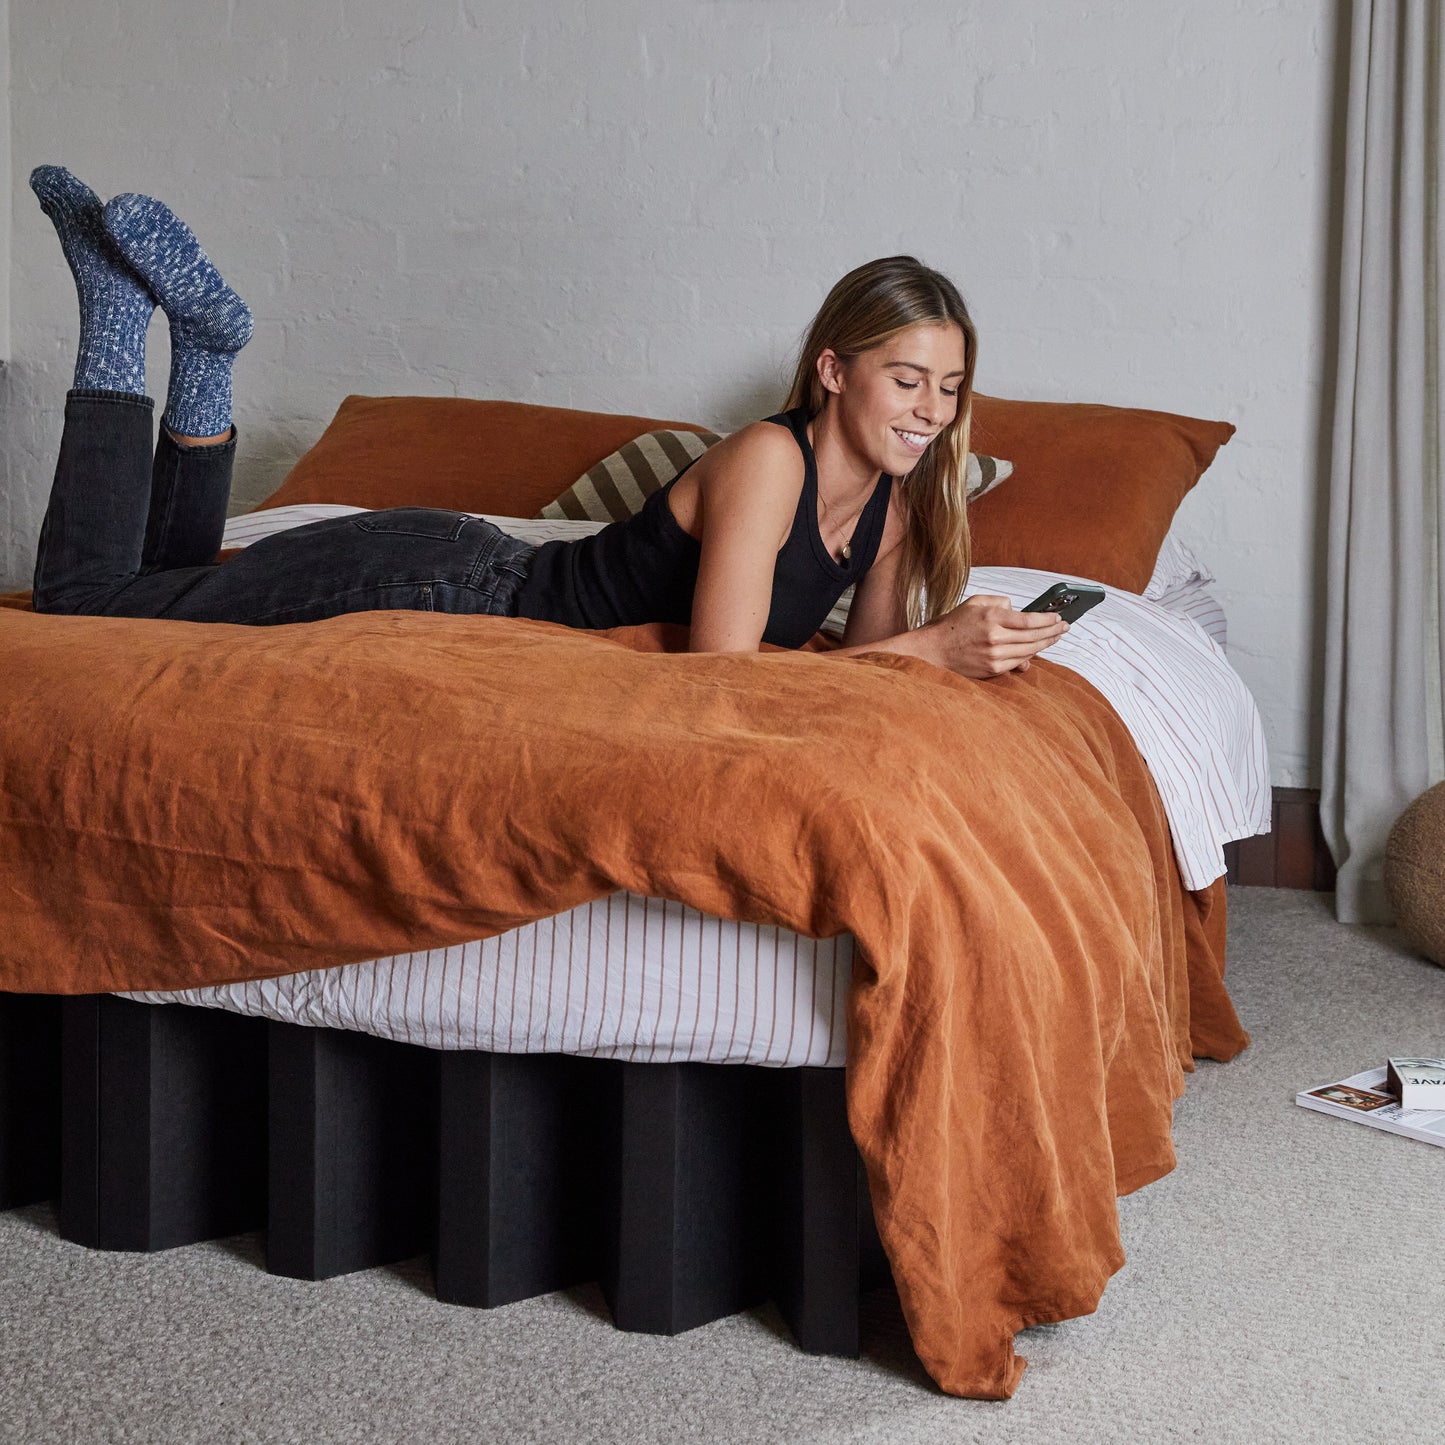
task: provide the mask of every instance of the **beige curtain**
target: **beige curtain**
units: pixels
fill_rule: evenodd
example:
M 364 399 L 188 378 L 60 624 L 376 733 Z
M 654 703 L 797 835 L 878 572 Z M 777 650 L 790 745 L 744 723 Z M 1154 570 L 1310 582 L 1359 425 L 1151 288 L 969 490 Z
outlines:
M 1330 490 L 1322 817 L 1339 870 L 1337 913 L 1342 922 L 1384 922 L 1390 919 L 1381 881 L 1385 839 L 1401 809 L 1445 772 L 1445 676 L 1442 511 L 1442 361 L 1440 229 L 1442 78 L 1440 0 L 1354 0 L 1350 55 L 1338 370 Z

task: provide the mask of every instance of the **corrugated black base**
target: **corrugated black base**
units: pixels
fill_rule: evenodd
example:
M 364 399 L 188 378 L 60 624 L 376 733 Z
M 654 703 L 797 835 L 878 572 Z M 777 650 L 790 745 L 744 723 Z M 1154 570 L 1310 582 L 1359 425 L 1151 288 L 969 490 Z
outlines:
M 53 1198 L 58 1191 L 60 1171 L 60 1108 L 61 1086 L 60 1041 L 61 999 L 53 997 L 0 994 L 0 1210 Z
M 439 1191 L 434 1283 L 439 1300 L 491 1308 L 599 1277 L 603 1255 L 606 1191 L 599 1187 L 616 1133 L 617 1068 L 605 1063 L 568 1057 L 446 1052 L 439 1056 Z
M 262 1227 L 266 1218 L 265 1155 L 265 1023 L 216 1010 L 155 1006 L 103 995 L 63 999 L 60 1218 L 62 1236 L 74 1242 L 114 1250 L 156 1250 Z
M 842 1070 L 622 1063 L 566 1057 L 437 1052 L 340 1030 L 304 1028 L 178 1005 L 153 1006 L 105 996 L 55 1000 L 0 996 L 0 1196 L 6 1207 L 46 1196 L 59 1178 L 62 1234 L 99 1248 L 153 1250 L 266 1226 L 268 1267 L 275 1273 L 315 1280 L 431 1251 L 440 1300 L 489 1308 L 592 1279 L 600 1281 L 619 1328 L 673 1335 L 771 1298 L 810 1353 L 857 1354 L 859 1289 L 888 1277 L 844 1106 Z
M 273 1023 L 269 1024 L 269 1212 L 267 1262 L 270 1272 L 317 1281 L 432 1250 L 436 1168 L 435 1121 L 436 1053 L 354 1032 Z

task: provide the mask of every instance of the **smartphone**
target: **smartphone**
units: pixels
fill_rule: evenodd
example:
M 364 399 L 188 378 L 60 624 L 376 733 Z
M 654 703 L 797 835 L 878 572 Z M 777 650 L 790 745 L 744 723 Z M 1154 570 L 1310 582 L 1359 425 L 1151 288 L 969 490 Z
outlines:
M 1039 596 L 1020 610 L 1034 612 L 1055 612 L 1067 622 L 1073 623 L 1093 607 L 1104 600 L 1105 594 L 1102 588 L 1088 584 L 1060 582 L 1050 587 Z

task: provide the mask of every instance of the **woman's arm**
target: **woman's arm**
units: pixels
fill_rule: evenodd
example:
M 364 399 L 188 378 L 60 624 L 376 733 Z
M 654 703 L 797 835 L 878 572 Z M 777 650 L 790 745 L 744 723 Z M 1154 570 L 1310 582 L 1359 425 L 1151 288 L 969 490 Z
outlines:
M 924 628 L 909 630 L 901 587 L 902 526 L 888 526 L 879 555 L 854 592 L 841 648 L 829 651 L 828 657 L 852 656 L 871 651 L 885 651 L 916 656 L 971 678 L 984 679 L 1028 668 L 1032 656 L 1057 640 L 1068 628 L 1055 614 L 1018 613 L 1007 598 L 978 594 Z
M 699 567 L 693 597 L 689 649 L 693 652 L 758 652 L 770 613 L 776 557 L 792 526 L 804 480 L 802 456 L 790 432 L 770 422 L 758 422 L 724 440 L 704 459 L 712 463 L 700 478 L 692 530 L 702 540 Z
M 855 588 L 843 637 L 844 648 L 848 650 L 880 642 L 907 632 L 906 612 L 900 586 L 900 564 L 902 556 L 901 529 L 888 526 L 875 561 Z
M 1033 656 L 1059 639 L 1069 628 L 1057 615 L 1016 611 L 1008 598 L 978 593 L 930 624 L 855 645 L 849 641 L 849 629 L 845 629 L 844 647 L 821 654 L 830 657 L 851 656 L 877 650 L 916 656 L 969 678 L 988 679 L 1015 670 L 1026 671 Z

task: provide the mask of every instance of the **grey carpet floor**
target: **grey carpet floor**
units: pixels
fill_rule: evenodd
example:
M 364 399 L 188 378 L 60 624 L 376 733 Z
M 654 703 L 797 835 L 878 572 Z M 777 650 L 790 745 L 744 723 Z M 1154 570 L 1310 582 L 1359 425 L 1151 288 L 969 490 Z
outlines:
M 1177 1170 L 1119 1205 L 1128 1260 L 1093 1316 L 1025 1332 L 1018 1345 L 1030 1365 L 1012 1402 L 984 1403 L 942 1397 L 913 1358 L 896 1304 L 879 1295 L 865 1309 L 865 1357 L 852 1362 L 801 1355 L 770 1308 L 732 1318 L 669 1341 L 614 1331 L 595 1290 L 579 1289 L 485 1313 L 447 1306 L 430 1297 L 424 1261 L 312 1285 L 266 1275 L 255 1235 L 148 1256 L 98 1253 L 61 1242 L 48 1207 L 0 1214 L 0 1439 L 7 1441 L 738 1441 L 757 1442 L 1352 1441 L 1445 1437 L 1445 1151 L 1295 1107 L 1294 1091 L 1382 1062 L 1387 1052 L 1445 1053 L 1445 972 L 1408 955 L 1391 932 L 1336 925 L 1322 895 L 1235 889 L 1230 898 L 1230 984 L 1254 1045 L 1232 1064 L 1201 1063 L 1176 1111 Z

